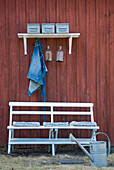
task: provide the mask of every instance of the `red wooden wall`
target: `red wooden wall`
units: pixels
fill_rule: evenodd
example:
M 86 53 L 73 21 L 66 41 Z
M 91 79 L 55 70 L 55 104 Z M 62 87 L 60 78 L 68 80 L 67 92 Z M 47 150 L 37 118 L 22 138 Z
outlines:
M 30 97 L 27 95 L 28 87 L 28 79 L 26 78 L 32 55 L 35 39 L 27 39 L 28 47 L 28 55 L 24 57 L 23 40 L 17 38 L 17 33 L 26 33 L 27 27 L 27 23 L 70 23 L 70 32 L 80 32 L 81 36 L 77 39 L 73 39 L 72 55 L 68 55 L 68 39 L 41 39 L 40 41 L 43 46 L 43 52 L 49 44 L 53 54 L 53 61 L 46 64 L 49 72 L 46 77 L 46 101 L 73 102 L 94 102 L 94 111 L 95 119 L 100 127 L 100 130 L 108 134 L 111 140 L 112 145 L 114 146 L 114 103 L 114 50 L 114 0 L 40 0 L 0 0 L 0 144 L 7 144 L 7 140 L 8 134 L 7 127 L 9 119 L 9 112 L 8 101 L 40 101 L 40 90 Z M 59 45 L 62 45 L 64 52 L 64 63 L 56 63 L 56 52 Z M 31 116 L 30 116 L 31 121 L 37 119 Z M 32 134 L 29 132 L 24 132 L 29 136 Z M 45 136 L 47 132 L 43 131 L 43 136 Z M 34 136 L 36 136 L 37 132 L 34 132 Z M 42 135 L 40 131 L 38 135 Z M 68 121 L 69 117 L 65 119 Z M 22 118 L 18 119 L 22 121 Z M 82 131 L 81 134 L 85 134 Z M 27 121 L 28 117 L 25 118 Z

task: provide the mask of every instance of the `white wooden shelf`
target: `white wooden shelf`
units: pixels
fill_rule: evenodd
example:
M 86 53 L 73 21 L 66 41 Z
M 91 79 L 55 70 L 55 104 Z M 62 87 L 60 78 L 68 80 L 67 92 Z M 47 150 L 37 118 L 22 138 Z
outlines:
M 72 38 L 78 38 L 80 35 L 80 33 L 74 33 L 60 34 L 34 34 L 22 33 L 18 33 L 18 38 L 23 38 L 24 44 L 24 54 L 27 55 L 27 38 L 69 38 L 69 54 L 71 54 L 72 40 Z

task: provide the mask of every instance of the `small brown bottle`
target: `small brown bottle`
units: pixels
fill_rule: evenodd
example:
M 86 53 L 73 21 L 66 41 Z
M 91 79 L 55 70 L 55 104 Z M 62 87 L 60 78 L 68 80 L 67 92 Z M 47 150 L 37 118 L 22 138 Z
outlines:
M 62 62 L 63 60 L 63 53 L 62 46 L 59 46 L 59 49 L 57 50 L 56 61 L 58 62 Z
M 47 48 L 45 52 L 45 61 L 52 61 L 52 51 L 50 50 L 50 46 L 47 46 Z

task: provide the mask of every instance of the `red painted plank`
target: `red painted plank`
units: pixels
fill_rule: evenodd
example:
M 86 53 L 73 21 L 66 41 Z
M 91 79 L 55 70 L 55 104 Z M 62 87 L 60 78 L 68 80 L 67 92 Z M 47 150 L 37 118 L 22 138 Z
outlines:
M 109 15 L 110 9 L 109 5 L 110 7 L 110 1 L 107 0 L 106 7 L 107 7 L 106 10 L 106 26 L 107 24 L 106 29 L 106 91 L 107 95 L 106 98 L 107 102 L 106 100 L 107 105 L 106 112 L 107 117 L 106 122 L 107 125 L 106 132 L 109 136 L 110 138 L 111 134 L 111 126 L 109 126 L 111 123 L 111 116 L 110 107 L 111 109 L 110 104 L 110 17 Z
M 86 13 L 85 4 L 86 1 L 82 1 L 84 0 L 80 1 L 79 2 L 79 6 L 78 4 L 79 11 L 78 15 L 79 19 L 79 23 L 80 37 L 78 41 L 79 41 L 79 46 L 78 50 L 79 50 L 77 58 L 77 102 L 86 102 L 86 90 L 87 86 L 86 88 L 87 82 L 87 68 L 86 64 L 87 60 L 86 57 L 87 57 L 85 53 L 86 53 L 86 49 L 85 34 L 86 34 L 85 25 L 86 24 L 85 17 Z
M 87 95 L 86 97 L 87 91 L 87 58 L 86 49 L 87 51 L 86 44 L 86 1 L 78 1 L 78 21 L 79 19 L 78 25 L 80 26 L 78 26 L 80 34 L 80 36 L 78 40 L 78 47 L 77 62 L 76 60 L 77 64 L 76 66 L 77 68 L 77 102 L 87 102 Z M 79 131 L 79 135 L 85 135 L 85 132 L 81 131 Z M 81 121 L 82 119 L 83 118 L 79 116 L 78 120 Z
M 87 60 L 87 66 L 86 64 L 87 70 L 87 77 L 86 75 L 87 81 L 87 93 L 86 91 L 87 102 L 94 103 L 94 116 L 96 121 L 96 91 L 95 92 L 96 86 L 96 57 L 95 44 L 96 46 L 95 42 L 96 38 L 95 29 L 95 1 L 93 1 L 87 0 L 86 3 L 86 36 L 85 34 L 86 38 L 86 49 L 85 53 Z M 89 121 L 89 119 L 87 118 L 85 119 Z M 89 132 L 88 135 L 90 135 Z
M 107 121 L 107 103 L 106 80 L 106 26 L 105 28 L 106 22 L 106 5 L 104 1 L 96 1 L 96 18 L 97 16 L 96 23 L 96 32 L 97 54 L 97 90 L 97 121 L 100 127 L 100 131 L 106 132 L 107 126 L 108 126 Z
M 6 13 L 5 6 L 5 1 L 1 1 L 0 10 L 0 39 L 1 43 L 0 50 L 0 77 L 2 84 L 1 82 L 0 91 L 1 96 L 0 99 L 0 131 L 1 129 L 0 134 L 0 144 L 2 144 L 2 145 L 6 143 L 7 135 L 6 131 L 7 121 L 9 119 L 5 118 L 7 117 L 8 107 L 7 108 L 8 91 L 8 56 L 6 54 L 6 33 L 5 35 L 6 27 L 6 15 L 5 11 Z
M 96 105 L 97 109 L 96 107 L 97 114 L 96 112 L 97 116 L 96 114 L 97 120 L 97 122 L 100 127 L 99 115 L 100 113 L 100 78 L 99 74 L 100 70 L 100 55 L 99 57 L 100 49 L 100 39 L 99 41 L 100 37 L 101 36 L 97 36 L 98 35 L 100 35 L 99 28 L 99 15 L 100 7 L 98 1 L 96 1 L 96 80 L 97 84 L 96 85 L 96 92 L 97 96 L 96 97 Z
M 67 66 L 66 67 L 67 57 L 67 41 L 69 40 L 65 39 L 57 39 L 56 50 L 56 57 L 57 55 L 57 51 L 59 48 L 59 46 L 62 46 L 62 49 L 64 54 L 63 59 L 65 61 L 61 62 L 56 62 L 56 58 L 55 60 L 57 72 L 56 77 L 56 100 L 59 102 L 63 102 L 67 101 L 67 82 L 66 78 L 67 78 L 66 72 Z M 56 5 L 57 7 L 57 12 L 56 10 L 57 14 L 56 23 L 65 23 L 67 21 L 66 18 L 67 17 L 66 14 L 67 9 L 66 8 L 66 1 L 64 0 L 62 2 L 62 6 L 60 0 L 58 0 Z M 57 116 L 56 119 L 56 121 L 68 121 L 68 117 L 62 116 Z M 64 132 L 60 130 L 59 131 L 59 136 L 67 137 L 66 136 L 66 131 Z
M 28 88 L 27 90 L 28 81 L 26 77 L 27 75 L 27 70 L 28 66 L 27 62 L 29 61 L 28 54 L 26 57 L 24 54 L 24 50 L 23 39 L 19 40 L 20 44 L 19 45 L 19 51 L 20 49 L 19 53 L 20 63 L 19 78 L 20 94 L 20 101 L 26 101 L 28 100 L 27 96 L 27 92 Z M 26 20 L 28 17 L 28 15 L 26 19 L 26 12 L 27 8 L 26 5 L 26 1 L 19 0 L 18 3 L 19 17 L 18 15 L 19 19 L 19 32 L 26 32 L 27 29 Z M 26 130 L 21 130 L 20 132 L 19 130 L 20 137 L 27 137 L 31 136 L 29 134 L 30 132 Z M 18 117 L 20 117 L 20 120 L 18 121 L 29 121 L 29 116 L 27 116 L 27 117 L 23 115 Z M 29 52 L 28 50 L 27 48 L 27 52 Z
M 56 39 L 47 39 L 45 44 L 44 59 L 45 57 L 46 46 L 49 45 L 50 47 L 51 52 L 52 50 L 52 62 L 45 62 L 47 67 L 48 71 L 46 78 L 46 101 L 55 101 L 57 100 L 56 95 L 57 97 L 56 90 Z M 49 23 L 55 23 L 56 21 L 56 7 L 55 0 L 47 0 L 46 3 L 46 22 Z
M 9 64 L 8 70 L 9 68 L 8 77 L 8 83 L 9 87 L 8 89 L 9 95 L 8 102 L 11 101 L 15 101 L 19 100 L 20 87 L 19 86 L 19 67 L 20 63 L 19 60 L 19 51 L 18 47 L 19 43 L 17 36 L 17 32 L 20 30 L 17 30 L 17 20 L 16 13 L 17 7 L 16 9 L 16 4 L 15 0 L 14 0 L 10 3 L 7 1 L 6 0 L 7 4 L 6 6 L 7 12 L 7 18 L 8 34 L 7 32 L 8 38 L 8 51 L 7 51 L 9 63 L 8 66 Z M 18 118 L 17 120 L 19 120 Z
M 109 12 L 110 22 L 110 38 L 109 42 L 110 46 L 110 57 L 109 55 L 110 59 L 109 58 L 110 62 L 110 123 L 109 121 L 110 125 L 110 131 L 111 145 L 114 146 L 114 103 L 113 105 L 114 99 L 114 91 L 113 93 L 114 89 L 114 1 L 112 0 L 110 0 Z
M 29 19 L 29 23 L 37 23 L 37 17 L 36 19 L 37 14 L 36 7 L 36 1 L 34 0 L 33 1 L 29 0 L 28 3 L 28 11 Z M 31 62 L 31 61 L 34 47 L 36 39 L 30 39 L 29 42 L 29 55 L 28 53 L 29 57 L 29 67 Z M 37 92 L 33 94 L 33 95 L 29 97 L 29 101 L 34 102 L 34 101 L 38 101 L 39 100 L 35 100 L 39 97 L 39 91 L 37 91 Z M 38 134 L 38 131 L 36 131 L 32 130 L 28 132 L 29 136 L 36 137 L 40 137 L 36 134 Z M 41 116 L 37 117 L 33 115 L 29 115 L 29 118 L 31 122 L 38 121 L 40 121 L 37 119 Z M 30 110 L 35 110 L 35 108 L 30 108 Z M 27 89 L 28 91 L 28 86 Z
M 68 45 L 69 43 L 67 39 L 67 69 L 66 67 L 67 82 L 66 86 L 67 90 L 67 101 L 72 102 L 76 102 L 76 95 L 77 97 L 76 91 L 77 85 L 76 87 L 77 83 L 76 84 L 77 80 L 77 54 L 76 56 L 77 52 L 77 39 L 73 39 L 72 42 L 72 52 L 73 53 L 69 54 L 69 48 L 68 50 L 69 46 Z M 76 8 L 76 2 L 77 1 L 73 0 L 72 3 L 69 1 L 67 1 L 67 13 L 66 11 L 67 19 L 67 23 L 69 23 L 70 32 L 76 32 L 77 26 L 79 24 L 76 24 L 76 11 L 77 13 Z M 74 118 L 73 116 L 68 116 L 68 121 L 71 122 Z M 77 135 L 74 132 L 74 134 L 76 137 Z M 70 133 L 70 131 L 67 132 Z M 72 110 L 74 110 L 73 108 Z M 73 131 L 71 132 L 73 133 Z

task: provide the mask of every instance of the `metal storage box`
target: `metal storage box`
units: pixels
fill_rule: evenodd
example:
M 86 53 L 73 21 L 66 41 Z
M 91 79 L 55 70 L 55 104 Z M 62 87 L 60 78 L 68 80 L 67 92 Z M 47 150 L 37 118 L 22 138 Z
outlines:
M 56 33 L 69 33 L 69 24 L 67 23 L 61 23 L 63 24 L 60 23 L 58 24 L 56 24 Z
M 40 24 L 27 24 L 27 33 L 40 33 Z
M 42 25 L 42 33 L 55 33 L 55 26 L 54 28 L 55 24 L 51 23 L 45 23 L 43 24 Z

